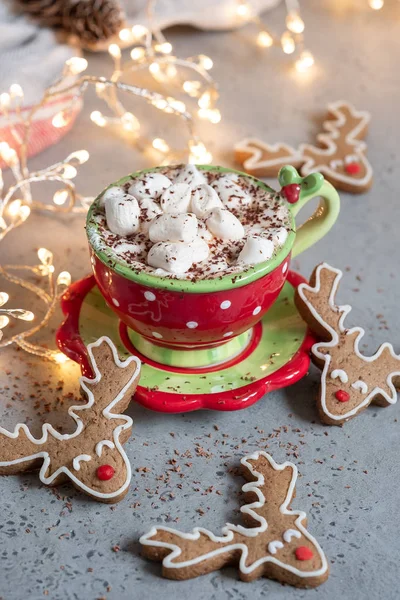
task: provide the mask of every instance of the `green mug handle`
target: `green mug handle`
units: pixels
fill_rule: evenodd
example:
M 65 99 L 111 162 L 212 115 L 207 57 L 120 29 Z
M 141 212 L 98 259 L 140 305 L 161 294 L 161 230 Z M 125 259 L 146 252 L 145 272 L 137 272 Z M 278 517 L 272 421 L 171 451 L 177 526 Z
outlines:
M 318 173 L 313 173 L 305 177 L 301 177 L 293 166 L 285 166 L 280 170 L 278 178 L 281 186 L 294 185 L 300 186 L 300 192 L 298 201 L 290 205 L 290 209 L 293 216 L 296 217 L 300 210 L 312 199 L 316 197 L 322 198 L 319 205 L 311 217 L 297 230 L 294 244 L 292 250 L 292 257 L 296 256 L 313 245 L 328 233 L 337 219 L 340 211 L 340 198 L 335 188 L 328 182 L 324 178 L 322 174 Z

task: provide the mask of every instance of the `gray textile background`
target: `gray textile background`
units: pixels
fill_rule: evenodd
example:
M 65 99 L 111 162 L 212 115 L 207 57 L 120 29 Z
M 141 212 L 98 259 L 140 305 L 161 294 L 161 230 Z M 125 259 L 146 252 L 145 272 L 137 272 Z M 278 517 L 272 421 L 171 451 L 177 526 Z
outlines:
M 134 467 L 150 467 L 150 472 L 135 473 L 130 494 L 116 507 L 96 504 L 67 487 L 50 491 L 38 485 L 35 474 L 0 479 L 2 519 L 0 526 L 0 596 L 6 600 L 39 599 L 75 600 L 104 598 L 116 600 L 190 598 L 194 600 L 265 598 L 276 600 L 398 599 L 400 539 L 398 512 L 400 464 L 399 457 L 400 406 L 381 409 L 373 407 L 341 429 L 320 425 L 315 408 L 318 374 L 313 367 L 309 376 L 291 388 L 270 394 L 245 412 L 174 415 L 153 414 L 133 404 L 129 411 L 134 420 L 134 433 L 126 448 Z M 309 0 L 303 6 L 308 45 L 316 55 L 316 70 L 302 78 L 290 69 L 290 60 L 277 52 L 262 52 L 254 48 L 251 28 L 234 33 L 218 34 L 175 29 L 169 34 L 179 56 L 207 53 L 215 59 L 215 78 L 220 82 L 222 121 L 217 127 L 205 125 L 200 132 L 214 153 L 215 164 L 232 165 L 232 144 L 245 135 L 256 134 L 271 142 L 283 140 L 293 144 L 312 139 L 318 131 L 327 102 L 343 98 L 372 113 L 368 152 L 375 171 L 375 185 L 366 196 L 342 195 L 342 212 L 334 231 L 292 265 L 306 276 L 322 258 L 341 268 L 351 266 L 340 291 L 339 302 L 355 305 L 347 324 L 366 327 L 366 352 L 373 352 L 379 344 L 388 339 L 400 353 L 398 252 L 397 244 L 400 215 L 399 188 L 399 81 L 398 76 L 400 3 L 389 4 L 380 14 L 369 11 L 365 3 Z M 294 507 L 308 511 L 310 529 L 323 546 L 331 564 L 331 576 L 325 585 L 312 591 L 295 590 L 264 579 L 247 585 L 238 581 L 233 568 L 180 584 L 160 578 L 160 565 L 146 562 L 138 554 L 137 538 L 154 523 L 173 523 L 184 531 L 201 524 L 217 533 L 226 521 L 237 522 L 242 479 L 230 473 L 244 454 L 266 446 L 280 463 L 297 448 L 300 474 Z M 0 374 L 2 422 L 10 427 L 31 412 L 34 433 L 45 417 L 55 422 L 54 413 L 34 417 L 33 404 L 57 406 L 57 380 L 64 379 L 64 393 L 74 389 L 78 369 L 70 365 L 51 371 L 47 365 L 9 349 L 0 355 Z M 88 114 L 99 105 L 90 97 L 75 127 L 60 145 L 33 159 L 32 166 L 43 166 L 83 146 L 92 151 L 92 158 L 81 170 L 80 182 L 82 191 L 95 194 L 109 182 L 137 168 L 150 166 L 151 159 L 88 122 Z M 59 269 L 69 268 L 75 279 L 90 271 L 82 218 L 34 215 L 23 228 L 13 233 L 2 246 L 2 262 L 34 261 L 33 250 L 43 244 L 54 250 Z M 169 484 L 158 480 L 176 458 L 185 477 L 173 471 Z M 157 134 L 170 139 L 171 120 L 153 121 Z M 279 8 L 268 15 L 270 26 L 280 29 L 282 14 Z M 105 73 L 101 55 L 91 58 L 91 71 Z M 209 452 L 208 457 L 196 456 L 196 442 Z M 202 494 L 210 485 L 223 494 Z M 194 456 L 190 460 L 180 457 L 187 449 Z M 33 388 L 38 398 L 28 399 Z M 35 389 L 35 381 L 48 382 Z

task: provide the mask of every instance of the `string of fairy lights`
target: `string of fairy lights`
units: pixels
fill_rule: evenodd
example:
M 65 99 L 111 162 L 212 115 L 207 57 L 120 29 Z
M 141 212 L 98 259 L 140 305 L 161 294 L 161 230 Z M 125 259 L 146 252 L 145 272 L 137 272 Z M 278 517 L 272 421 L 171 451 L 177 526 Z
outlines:
M 74 181 L 79 167 L 89 159 L 89 152 L 84 149 L 69 154 L 64 160 L 37 171 L 30 171 L 28 164 L 28 148 L 35 118 L 42 108 L 58 98 L 70 95 L 69 106 L 52 116 L 52 127 L 64 128 L 70 123 L 88 88 L 94 88 L 98 99 L 104 102 L 110 115 L 95 109 L 90 115 L 91 122 L 100 127 L 113 127 L 123 132 L 142 151 L 150 148 L 158 153 L 159 163 L 166 164 L 187 159 L 190 163 L 210 164 L 213 157 L 197 133 L 197 122 L 203 120 L 216 124 L 222 119 L 218 105 L 218 86 L 211 74 L 213 60 L 205 54 L 185 58 L 175 57 L 172 45 L 153 23 L 154 0 L 148 0 L 147 7 L 149 27 L 137 24 L 132 27 L 125 27 L 119 32 L 118 43 L 109 44 L 108 52 L 113 64 L 110 77 L 85 75 L 88 64 L 85 58 L 77 56 L 67 60 L 59 78 L 46 89 L 40 101 L 27 110 L 23 108 L 24 95 L 21 86 L 16 83 L 0 95 L 0 114 L 6 118 L 13 143 L 0 142 L 0 160 L 11 172 L 14 182 L 6 189 L 0 168 L 0 242 L 12 231 L 26 222 L 33 210 L 42 210 L 57 213 L 78 212 L 85 213 L 93 198 L 84 196 L 78 192 Z M 35 294 L 44 304 L 43 316 L 38 317 L 30 310 L 6 307 L 10 299 L 6 292 L 0 292 L 0 348 L 14 344 L 31 353 L 58 362 L 68 360 L 63 353 L 32 342 L 31 338 L 48 324 L 57 306 L 61 294 L 71 282 L 71 274 L 65 270 L 56 275 L 52 251 L 41 247 L 37 253 L 38 265 L 0 265 L 0 276 L 9 282 Z M 246 0 L 238 0 L 233 8 L 238 25 L 254 26 L 257 30 L 255 41 L 260 48 L 279 48 L 285 54 L 295 56 L 294 67 L 301 74 L 314 65 L 313 55 L 305 46 L 304 36 L 305 24 L 300 12 L 298 0 L 286 0 L 285 30 L 279 35 L 272 33 Z M 186 128 L 187 136 L 184 150 L 173 149 L 165 139 L 160 137 L 148 138 L 142 133 L 139 118 L 127 109 L 120 98 L 124 94 L 142 99 L 159 111 L 179 118 Z M 54 194 L 50 203 L 35 200 L 32 190 L 32 184 L 46 181 L 58 182 L 61 186 Z M 165 94 L 127 83 L 125 79 L 133 77 L 141 71 L 147 71 Z M 32 323 L 28 329 L 6 337 L 2 331 L 15 319 Z M 369 6 L 377 11 L 383 7 L 384 0 L 368 0 Z M 42 286 L 32 282 L 32 276 L 42 277 Z M 129 58 L 124 60 L 122 51 L 125 47 L 130 49 Z

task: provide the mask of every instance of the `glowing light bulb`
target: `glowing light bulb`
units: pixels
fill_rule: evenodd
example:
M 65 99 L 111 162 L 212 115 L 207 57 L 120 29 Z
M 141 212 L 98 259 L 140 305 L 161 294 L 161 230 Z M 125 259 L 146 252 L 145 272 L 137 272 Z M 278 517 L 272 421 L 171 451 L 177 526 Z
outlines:
M 40 247 L 37 253 L 38 257 L 42 264 L 47 266 L 52 264 L 53 258 L 53 253 L 49 250 L 45 248 L 41 248 Z
M 193 81 L 187 80 L 182 85 L 183 89 L 189 96 L 194 97 L 198 96 L 200 87 L 201 87 L 201 82 L 197 81 Z
M 9 94 L 5 92 L 1 94 L 0 95 L 0 108 L 7 109 L 10 105 L 11 99 Z
M 103 127 L 105 126 L 107 122 L 105 118 L 100 111 L 93 111 L 90 116 L 91 121 L 95 123 L 97 125 L 101 127 Z
M 172 97 L 168 97 L 167 99 L 172 108 L 181 113 L 185 112 L 186 108 L 186 107 L 185 103 Z
M 88 62 L 85 58 L 81 57 L 71 57 L 71 58 L 67 60 L 65 64 L 72 75 L 76 75 L 79 74 L 87 69 L 88 63 Z
M 158 73 L 160 70 L 160 65 L 157 63 L 154 62 L 150 64 L 149 69 L 150 71 L 153 75 Z
M 9 299 L 9 295 L 5 292 L 0 292 L 0 306 L 2 306 L 7 303 Z
M 18 157 L 16 151 L 12 148 L 11 148 L 7 142 L 0 142 L 0 157 L 5 161 L 8 166 L 15 166 L 18 162 Z
M 128 131 L 135 132 L 139 131 L 140 127 L 140 125 L 139 121 L 133 114 L 129 112 L 125 112 L 123 116 L 122 115 L 121 120 L 124 130 Z
M 198 111 L 198 115 L 200 118 L 209 120 L 211 123 L 216 124 L 220 122 L 221 120 L 221 114 L 219 110 L 217 109 L 199 109 Z
M 109 45 L 108 50 L 109 54 L 114 58 L 117 59 L 121 58 L 121 50 L 119 46 L 116 44 L 114 43 Z
M 9 203 L 8 208 L 8 213 L 10 217 L 14 218 L 18 216 L 20 211 L 21 205 L 21 201 L 20 199 L 16 199 Z
M 145 57 L 146 53 L 146 49 L 143 47 L 138 46 L 138 47 L 133 48 L 130 54 L 132 60 L 137 61 L 141 60 Z
M 213 67 L 213 62 L 211 58 L 206 55 L 200 54 L 197 58 L 199 64 L 203 69 L 207 70 L 211 70 Z
M 298 34 L 302 33 L 305 28 L 304 22 L 297 11 L 290 11 L 286 18 L 286 25 L 288 30 L 293 33 Z
M 296 70 L 299 72 L 304 72 L 312 66 L 313 66 L 314 62 L 314 58 L 312 54 L 308 51 L 306 50 L 301 53 L 299 58 L 298 59 L 295 64 Z
M 63 364 L 70 360 L 69 359 L 66 355 L 61 352 L 59 352 L 54 355 L 54 359 L 56 363 L 61 364 Z
M 189 158 L 189 163 L 198 164 L 210 164 L 212 161 L 212 153 L 208 152 L 205 146 L 202 142 L 198 142 L 191 141 L 189 144 L 190 151 Z
M 284 53 L 288 54 L 292 54 L 295 50 L 295 42 L 290 32 L 286 31 L 287 32 L 284 32 L 281 38 L 281 43 Z
M 63 166 L 63 177 L 66 179 L 72 179 L 76 177 L 77 173 L 77 171 L 75 167 L 69 164 L 67 164 Z
M 57 285 L 60 286 L 64 286 L 68 287 L 71 283 L 71 276 L 69 272 L 67 271 L 62 271 L 64 272 L 60 272 L 57 278 Z
M 369 6 L 374 10 L 380 10 L 384 5 L 384 0 L 369 0 Z
M 257 37 L 257 44 L 261 47 L 269 48 L 274 44 L 272 36 L 266 31 L 260 31 Z
M 156 138 L 152 140 L 152 147 L 161 152 L 166 153 L 170 150 L 169 146 L 165 140 L 161 138 Z
M 135 38 L 140 38 L 146 36 L 149 32 L 149 31 L 145 26 L 141 25 L 134 25 L 131 30 Z
M 64 127 L 68 125 L 70 121 L 70 115 L 68 112 L 64 111 L 60 111 L 55 115 L 54 116 L 52 120 L 52 125 L 56 128 L 60 128 Z
M 88 160 L 90 156 L 88 151 L 84 149 L 80 150 L 79 150 L 72 153 L 67 157 L 66 162 L 74 161 L 76 160 L 78 164 L 83 164 L 88 161 Z
M 163 42 L 159 44 L 156 44 L 155 46 L 155 50 L 163 54 L 170 54 L 172 51 L 172 44 L 168 42 Z
M 19 211 L 19 216 L 22 221 L 26 221 L 29 216 L 31 212 L 31 210 L 29 206 L 25 205 L 22 205 Z
M 199 107 L 205 109 L 209 108 L 211 104 L 211 95 L 209 91 L 207 91 L 203 93 L 199 99 L 198 102 Z
M 9 323 L 9 317 L 5 315 L 1 315 L 0 313 L 0 329 L 2 329 L 6 327 Z
M 58 190 L 53 196 L 53 201 L 55 205 L 60 206 L 64 205 L 67 200 L 69 196 L 69 194 L 67 190 Z
M 133 37 L 132 30 L 125 28 L 121 30 L 120 31 L 118 35 L 120 40 L 126 42 L 128 41 Z
M 168 105 L 167 101 L 165 99 L 161 98 L 158 98 L 152 101 L 153 106 L 154 106 L 160 110 L 165 110 L 165 109 Z
M 236 12 L 238 16 L 242 18 L 246 18 L 250 16 L 250 7 L 247 2 L 246 2 L 241 1 L 238 5 L 236 9 Z
M 23 92 L 22 88 L 19 84 L 15 83 L 11 85 L 9 90 L 12 98 L 17 97 L 22 98 L 23 96 Z

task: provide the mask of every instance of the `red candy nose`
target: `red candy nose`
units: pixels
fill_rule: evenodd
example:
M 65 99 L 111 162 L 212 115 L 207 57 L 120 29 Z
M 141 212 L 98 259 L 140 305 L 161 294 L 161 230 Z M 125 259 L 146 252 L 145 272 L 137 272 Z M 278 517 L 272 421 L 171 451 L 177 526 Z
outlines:
M 309 547 L 303 546 L 296 548 L 295 553 L 296 559 L 302 561 L 309 560 L 313 558 L 313 553 L 312 551 Z
M 281 192 L 285 197 L 288 202 L 292 204 L 296 203 L 299 199 L 301 188 L 299 184 L 288 184 L 290 185 L 283 186 L 281 190 Z
M 355 175 L 359 173 L 361 169 L 361 167 L 359 163 L 353 162 L 354 163 L 350 163 L 346 164 L 344 168 L 347 173 L 351 175 Z
M 336 399 L 340 402 L 347 402 L 350 398 L 350 394 L 344 390 L 337 390 L 335 394 Z
M 113 477 L 115 472 L 114 468 L 110 465 L 102 465 L 98 467 L 97 472 L 97 476 L 99 480 L 105 481 L 109 480 Z

